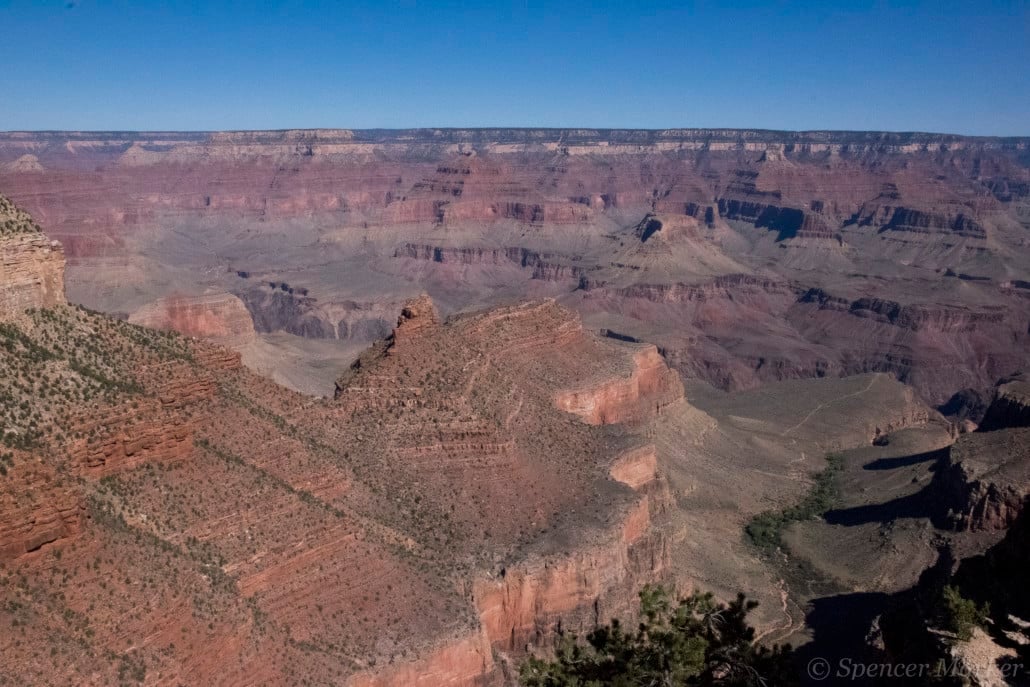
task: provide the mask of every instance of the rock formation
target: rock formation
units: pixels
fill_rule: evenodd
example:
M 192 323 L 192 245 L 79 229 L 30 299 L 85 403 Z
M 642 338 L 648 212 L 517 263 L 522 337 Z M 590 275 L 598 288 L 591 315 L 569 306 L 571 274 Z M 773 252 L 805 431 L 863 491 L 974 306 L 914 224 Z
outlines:
M 1030 385 L 1025 372 L 1003 379 L 996 389 L 994 397 L 988 408 L 980 425 L 982 432 L 1007 428 L 1030 427 Z
M 1030 490 L 1030 453 L 1026 450 L 1030 442 L 1030 431 L 1021 429 L 996 432 L 985 435 L 974 433 L 963 435 L 951 449 L 949 460 L 943 468 L 939 481 L 945 488 L 946 497 L 940 503 L 949 505 L 949 516 L 955 527 L 961 530 L 988 531 L 1006 530 L 1023 513 Z
M 324 339 L 353 340 L 366 343 L 386 337 L 391 331 L 398 306 L 391 302 L 357 302 L 348 299 L 337 302 L 322 301 L 304 287 L 294 287 L 285 282 L 272 282 L 255 285 L 240 286 L 236 292 L 249 311 L 255 330 L 265 333 L 281 331 L 307 338 Z
M 64 302 L 64 256 L 60 244 L 47 238 L 23 211 L 14 206 L 7 198 L 0 197 L 0 283 L 4 286 L 0 294 L 0 320 L 12 318 L 29 308 L 51 307 Z
M 949 455 L 935 480 L 939 487 L 938 497 L 943 507 L 948 509 L 947 518 L 960 530 L 998 531 L 1007 529 L 1020 517 L 1030 496 L 1030 415 L 1027 403 L 1027 385 L 1022 374 L 1001 380 L 993 400 L 978 431 L 964 434 L 950 448 Z
M 241 367 L 239 355 L 204 341 L 145 328 L 60 303 L 24 310 L 0 330 L 5 443 L 0 453 L 0 624 L 20 630 L 0 635 L 8 673 L 18 683 L 115 681 L 120 674 L 185 683 L 278 684 L 309 680 L 359 685 L 487 685 L 503 683 L 501 663 L 519 660 L 530 646 L 547 646 L 558 627 L 588 629 L 600 614 L 620 614 L 632 608 L 640 585 L 668 576 L 669 544 L 663 529 L 670 496 L 654 452 L 635 427 L 617 424 L 600 427 L 555 408 L 555 400 L 573 389 L 612 389 L 602 420 L 645 422 L 683 394 L 681 386 L 651 346 L 624 344 L 589 333 L 574 313 L 549 299 L 443 319 L 426 295 L 405 304 L 393 333 L 340 382 L 337 399 L 312 399 L 283 389 Z M 208 335 L 241 307 L 221 298 L 151 307 L 143 312 Z
M 188 336 L 211 339 L 230 347 L 241 346 L 253 340 L 256 334 L 250 314 L 241 300 L 231 294 L 211 293 L 198 296 L 186 296 L 176 295 L 153 302 L 137 310 L 128 317 L 129 322 L 156 329 L 173 330 Z
M 654 345 L 644 345 L 633 357 L 633 368 L 628 377 L 622 379 L 606 380 L 582 389 L 560 392 L 554 400 L 559 409 L 581 416 L 588 423 L 597 425 L 630 422 L 639 417 L 651 417 L 661 411 L 662 407 L 681 398 L 683 393 L 682 384 L 676 375 L 667 367 Z
M 73 537 L 79 533 L 85 508 L 81 496 L 74 488 L 60 480 L 53 469 L 38 465 L 29 452 L 7 451 L 2 454 L 10 459 L 4 463 L 5 484 L 0 496 L 0 511 L 4 515 L 0 530 L 0 560 L 6 560 L 39 550 L 46 545 Z

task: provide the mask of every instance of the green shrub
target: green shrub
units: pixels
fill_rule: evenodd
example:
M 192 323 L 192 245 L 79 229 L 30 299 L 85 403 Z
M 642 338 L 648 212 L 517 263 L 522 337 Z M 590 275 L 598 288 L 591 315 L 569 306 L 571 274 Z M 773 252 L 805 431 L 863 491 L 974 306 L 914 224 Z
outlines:
M 778 511 L 767 511 L 754 516 L 745 527 L 745 533 L 751 542 L 761 548 L 776 548 L 782 544 L 782 534 L 790 524 L 822 516 L 839 502 L 840 494 L 839 478 L 843 471 L 843 456 L 830 453 L 827 457 L 827 467 L 815 477 L 813 485 L 799 503 L 794 506 Z
M 754 628 L 747 624 L 747 615 L 758 605 L 741 595 L 728 605 L 715 602 L 711 594 L 694 594 L 675 603 L 666 588 L 649 586 L 640 591 L 640 623 L 635 630 L 626 630 L 618 619 L 593 630 L 582 643 L 574 635 L 560 634 L 554 661 L 529 658 L 520 668 L 522 683 L 527 687 L 574 687 L 650 685 L 793 685 L 798 683 L 792 663 L 793 653 L 789 646 L 769 648 L 754 645 Z
M 974 626 L 984 626 L 990 613 L 989 605 L 978 607 L 974 601 L 964 598 L 957 587 L 948 585 L 944 587 L 941 594 L 939 613 L 939 621 L 943 629 L 953 633 L 961 640 L 968 641 L 972 637 Z

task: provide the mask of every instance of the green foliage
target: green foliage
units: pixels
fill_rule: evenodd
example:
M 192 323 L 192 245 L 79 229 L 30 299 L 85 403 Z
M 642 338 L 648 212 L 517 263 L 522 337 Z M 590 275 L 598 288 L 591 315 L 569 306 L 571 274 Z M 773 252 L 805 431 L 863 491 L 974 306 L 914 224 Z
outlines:
M 974 601 L 964 598 L 957 587 L 948 585 L 943 588 L 939 604 L 939 621 L 944 629 L 954 633 L 960 640 L 967 641 L 971 639 L 974 626 L 984 626 L 990 613 L 989 605 L 978 607 Z
M 695 594 L 674 603 L 665 587 L 647 586 L 640 593 L 640 622 L 635 631 L 627 631 L 618 620 L 597 628 L 587 636 L 585 644 L 573 635 L 562 634 L 553 662 L 531 657 L 521 667 L 521 680 L 526 687 L 627 687 L 639 685 L 688 685 L 767 686 L 797 684 L 790 646 L 769 648 L 754 645 L 754 628 L 747 624 L 747 614 L 758 605 L 741 595 L 728 605 L 715 602 L 711 594 Z
M 828 466 L 815 477 L 812 487 L 799 503 L 792 507 L 776 511 L 767 511 L 754 516 L 744 529 L 749 540 L 758 547 L 771 549 L 782 545 L 782 532 L 792 523 L 819 517 L 835 506 L 840 497 L 839 478 L 843 471 L 843 456 L 836 454 L 828 454 L 827 459 Z

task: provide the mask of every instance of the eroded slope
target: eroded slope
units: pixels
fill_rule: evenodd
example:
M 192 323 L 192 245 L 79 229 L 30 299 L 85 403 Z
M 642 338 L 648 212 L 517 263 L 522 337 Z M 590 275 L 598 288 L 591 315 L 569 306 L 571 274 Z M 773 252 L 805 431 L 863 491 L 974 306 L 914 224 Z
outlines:
M 172 333 L 156 332 L 67 305 L 27 310 L 3 324 L 0 354 L 5 401 L 0 541 L 0 620 L 7 678 L 18 684 L 60 682 L 102 684 L 136 681 L 200 684 L 300 684 L 311 680 L 368 684 L 489 684 L 501 678 L 494 654 L 515 656 L 548 639 L 556 626 L 582 627 L 632 604 L 637 587 L 666 573 L 668 552 L 660 525 L 667 494 L 648 443 L 630 427 L 589 424 L 557 407 L 562 393 L 612 381 L 628 388 L 615 399 L 599 396 L 605 422 L 646 420 L 683 394 L 677 378 L 650 365 L 641 379 L 640 354 L 654 350 L 597 338 L 585 332 L 575 315 L 550 300 L 439 321 L 428 298 L 410 304 L 392 337 L 364 356 L 330 401 L 288 391 L 242 368 L 238 354 Z

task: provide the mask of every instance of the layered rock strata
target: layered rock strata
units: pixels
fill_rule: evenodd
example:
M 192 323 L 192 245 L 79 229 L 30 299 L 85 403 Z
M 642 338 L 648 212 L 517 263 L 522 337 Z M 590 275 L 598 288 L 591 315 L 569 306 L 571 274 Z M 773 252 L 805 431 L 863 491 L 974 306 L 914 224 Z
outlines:
M 621 614 L 633 606 L 637 588 L 668 573 L 668 549 L 662 522 L 670 499 L 652 447 L 642 446 L 637 430 L 615 424 L 599 428 L 554 407 L 563 390 L 602 387 L 607 374 L 622 386 L 604 421 L 627 417 L 639 423 L 682 390 L 651 347 L 622 344 L 587 333 L 576 316 L 553 301 L 531 302 L 443 320 L 427 296 L 405 305 L 392 337 L 364 356 L 330 401 L 308 398 L 285 390 L 241 368 L 237 353 L 171 332 L 154 331 L 62 304 L 25 311 L 2 331 L 3 392 L 15 400 L 3 441 L 18 446 L 0 451 L 0 554 L 4 562 L 0 623 L 21 628 L 0 638 L 9 673 L 18 683 L 116 681 L 120 674 L 185 683 L 284 684 L 307 680 L 362 685 L 494 685 L 504 680 L 498 659 L 518 661 L 531 646 L 547 646 L 558 627 L 588 628 L 600 613 Z
M 156 329 L 174 330 L 184 335 L 215 340 L 230 347 L 243 345 L 255 339 L 256 333 L 250 314 L 240 299 L 228 293 L 211 293 L 198 296 L 171 296 L 151 303 L 137 310 L 129 316 L 129 322 Z

